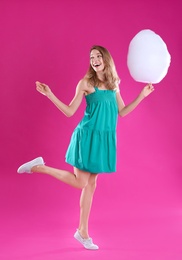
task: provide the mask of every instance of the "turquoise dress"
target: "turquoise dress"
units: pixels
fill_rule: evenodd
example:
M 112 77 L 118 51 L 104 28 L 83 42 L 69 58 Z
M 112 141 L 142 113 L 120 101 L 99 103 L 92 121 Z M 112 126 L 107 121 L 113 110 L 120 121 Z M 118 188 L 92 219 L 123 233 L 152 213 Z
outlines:
M 115 90 L 100 90 L 95 86 L 95 92 L 85 96 L 87 105 L 84 116 L 73 132 L 69 146 L 66 153 L 66 162 L 79 169 L 85 171 L 92 173 L 108 173 L 116 171 L 116 130 L 118 115 L 118 109 Z

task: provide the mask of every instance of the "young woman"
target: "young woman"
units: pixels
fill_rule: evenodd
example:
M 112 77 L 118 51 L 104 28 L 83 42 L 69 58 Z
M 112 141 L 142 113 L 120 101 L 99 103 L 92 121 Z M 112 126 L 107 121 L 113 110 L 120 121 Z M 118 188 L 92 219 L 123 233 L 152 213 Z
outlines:
M 62 112 L 70 118 L 77 110 L 85 96 L 87 104 L 84 117 L 75 129 L 72 136 L 66 155 L 66 162 L 72 165 L 74 173 L 46 166 L 42 157 L 37 158 L 20 166 L 17 173 L 39 173 L 48 174 L 69 185 L 82 190 L 80 200 L 80 215 L 79 226 L 74 236 L 86 249 L 98 249 L 99 247 L 94 244 L 88 233 L 88 225 L 90 212 L 97 179 L 99 173 L 110 173 L 116 171 L 116 128 L 118 115 L 125 116 L 137 107 L 140 102 L 154 90 L 153 86 L 149 84 L 143 88 L 141 92 L 133 102 L 126 106 L 121 97 L 119 90 L 119 78 L 112 58 L 108 50 L 101 46 L 93 46 L 90 51 L 90 67 L 84 78 L 79 82 L 76 88 L 76 92 L 74 97 L 69 105 L 65 104 L 58 99 L 47 85 L 36 81 L 36 87 L 37 91 L 44 95 Z

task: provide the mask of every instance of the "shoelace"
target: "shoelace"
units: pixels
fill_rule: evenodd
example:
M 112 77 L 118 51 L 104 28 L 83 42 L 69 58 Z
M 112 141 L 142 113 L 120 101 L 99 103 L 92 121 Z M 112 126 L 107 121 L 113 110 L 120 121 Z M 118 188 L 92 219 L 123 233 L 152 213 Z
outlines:
M 87 238 L 89 239 L 84 239 L 84 244 L 87 245 L 93 245 L 93 242 L 91 238 Z

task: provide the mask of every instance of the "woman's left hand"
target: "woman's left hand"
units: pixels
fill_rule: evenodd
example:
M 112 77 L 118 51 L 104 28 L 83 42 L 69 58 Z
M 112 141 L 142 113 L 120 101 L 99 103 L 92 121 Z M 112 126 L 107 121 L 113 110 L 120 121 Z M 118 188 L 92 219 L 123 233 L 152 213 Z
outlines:
M 145 86 L 141 92 L 141 94 L 144 96 L 142 97 L 146 97 L 154 91 L 154 88 L 152 84 L 150 82 L 149 84 Z

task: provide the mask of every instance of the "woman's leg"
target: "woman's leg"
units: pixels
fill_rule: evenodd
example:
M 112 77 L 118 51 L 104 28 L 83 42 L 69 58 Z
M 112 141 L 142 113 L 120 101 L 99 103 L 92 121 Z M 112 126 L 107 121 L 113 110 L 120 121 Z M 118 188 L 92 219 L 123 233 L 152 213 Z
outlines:
M 47 165 L 36 165 L 38 166 L 34 166 L 31 168 L 31 172 L 35 172 L 40 173 L 47 174 L 56 178 L 63 182 L 72 186 L 76 188 L 82 189 L 87 185 L 89 178 L 91 174 L 88 172 L 82 171 L 76 168 L 74 168 L 74 174 L 70 172 L 63 170 L 58 169 L 46 166 Z
M 88 230 L 88 222 L 94 193 L 96 188 L 97 174 L 91 174 L 88 172 L 82 171 L 76 168 L 74 168 L 74 174 L 64 170 L 61 170 L 43 165 L 39 165 L 31 168 L 31 171 L 34 172 L 40 173 L 47 174 L 56 178 L 63 182 L 72 186 L 78 188 L 82 189 L 80 200 L 80 218 L 79 227 L 78 229 L 80 234 L 83 238 L 87 238 L 89 237 Z
M 83 239 L 84 238 L 89 238 L 88 228 L 88 224 L 90 212 L 92 204 L 93 196 L 96 188 L 97 174 L 90 174 L 90 176 L 88 180 L 88 184 L 82 189 L 82 191 L 80 199 L 80 216 L 79 229 L 78 227 L 79 232 Z

